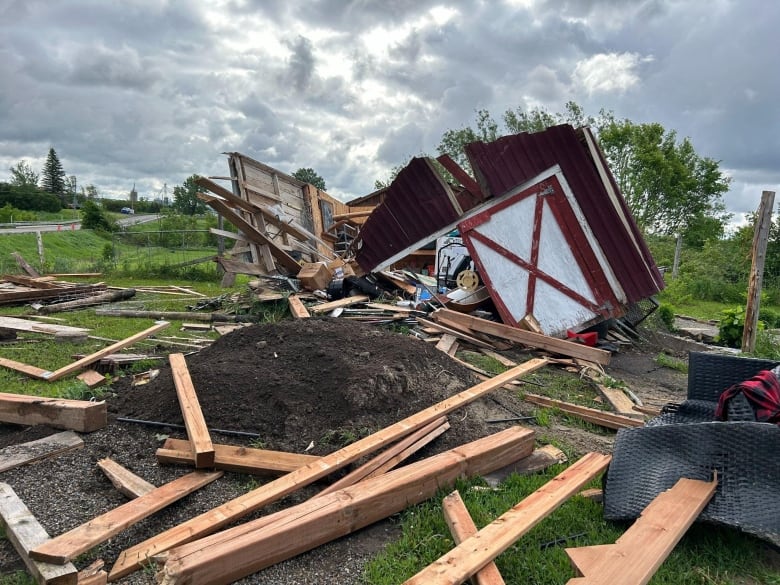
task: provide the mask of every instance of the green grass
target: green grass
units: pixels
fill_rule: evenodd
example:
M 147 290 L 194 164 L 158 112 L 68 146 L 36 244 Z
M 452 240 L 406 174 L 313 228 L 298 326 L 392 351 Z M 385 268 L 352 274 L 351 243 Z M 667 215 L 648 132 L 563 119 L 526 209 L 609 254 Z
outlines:
M 481 369 L 491 374 L 497 375 L 509 369 L 494 358 L 477 352 L 469 351 L 458 351 L 458 357 L 476 367 Z
M 686 361 L 675 358 L 664 353 L 659 353 L 655 359 L 655 363 L 660 366 L 676 370 L 685 373 L 688 371 L 688 365 Z
M 562 585 L 575 575 L 563 548 L 615 543 L 627 525 L 604 521 L 601 504 L 576 496 L 569 500 L 499 557 L 496 562 L 506 583 L 533 583 L 537 585 Z M 765 545 L 734 530 L 714 528 L 710 526 L 694 526 L 684 537 L 650 582 L 654 585 L 738 585 L 779 584 L 780 574 L 769 566 Z M 450 490 L 444 490 L 431 500 L 407 510 L 398 516 L 402 534 L 398 541 L 391 544 L 368 564 L 364 576 L 366 583 L 373 585 L 387 585 L 401 583 L 452 549 L 455 545 L 442 515 L 441 500 Z M 510 476 L 498 491 L 471 489 L 481 484 L 480 480 L 458 482 L 457 487 L 472 517 L 479 528 L 488 524 L 548 481 L 562 470 L 564 466 L 555 466 L 543 473 L 530 476 Z M 590 487 L 597 487 L 599 482 L 593 482 Z
M 15 571 L 13 572 L 4 574 L 0 574 L 0 585 L 36 585 L 37 582 L 25 571 Z

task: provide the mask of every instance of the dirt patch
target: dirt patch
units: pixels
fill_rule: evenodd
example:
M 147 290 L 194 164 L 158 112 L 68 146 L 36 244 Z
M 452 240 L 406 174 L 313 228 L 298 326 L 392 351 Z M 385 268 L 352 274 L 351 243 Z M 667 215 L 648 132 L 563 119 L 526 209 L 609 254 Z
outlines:
M 266 448 L 326 455 L 351 441 L 378 430 L 477 383 L 472 374 L 428 343 L 372 326 L 336 319 L 313 319 L 247 327 L 220 338 L 213 345 L 185 358 L 208 425 L 212 428 L 257 435 Z M 169 366 L 163 365 L 157 378 L 148 384 L 132 387 L 128 376 L 115 381 L 108 403 L 112 421 L 109 428 L 83 436 L 86 448 L 42 463 L 6 472 L 0 478 L 11 485 L 50 534 L 58 535 L 126 501 L 94 465 L 101 458 L 110 457 L 157 486 L 184 474 L 183 467 L 157 465 L 154 453 L 167 435 L 183 438 L 182 419 Z M 244 579 L 242 583 L 294 585 L 309 583 L 359 583 L 363 563 L 397 535 L 395 525 L 388 520 Z M 228 472 L 223 478 L 118 535 L 78 560 L 80 568 L 98 556 L 110 567 L 123 549 L 246 492 L 263 480 Z M 535 408 L 519 400 L 516 392 L 502 389 L 448 417 L 452 428 L 418 455 L 424 457 L 501 430 L 513 423 L 491 423 L 492 419 L 529 415 Z M 651 406 L 684 399 L 686 374 L 655 365 L 658 348 L 639 347 L 616 354 L 606 372 L 625 383 Z M 615 436 L 561 425 L 539 429 L 539 436 L 550 436 L 572 445 L 578 455 L 591 450 L 609 452 Z M 33 440 L 54 432 L 50 429 L 0 425 L 0 446 Z M 21 568 L 7 541 L 0 541 L 0 574 Z M 319 483 L 261 511 L 265 514 L 306 499 L 326 484 Z M 215 442 L 249 445 L 250 437 L 214 433 Z M 152 574 L 139 572 L 119 583 L 153 583 Z M 162 427 L 116 421 L 116 417 L 157 422 Z M 517 352 L 514 357 L 526 358 L 528 353 Z

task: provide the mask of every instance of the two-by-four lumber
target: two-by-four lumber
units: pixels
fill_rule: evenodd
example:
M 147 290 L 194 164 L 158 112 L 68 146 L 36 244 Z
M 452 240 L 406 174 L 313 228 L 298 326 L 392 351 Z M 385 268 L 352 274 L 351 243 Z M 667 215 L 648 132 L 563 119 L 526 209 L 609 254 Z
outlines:
M 561 339 L 551 337 L 546 335 L 520 329 L 453 311 L 448 309 L 438 309 L 432 315 L 435 321 L 444 325 L 464 327 L 473 331 L 483 333 L 541 349 L 554 353 L 587 360 L 604 365 L 608 364 L 611 356 L 610 352 Z
M 11 255 L 16 261 L 19 267 L 23 269 L 28 275 L 34 278 L 40 277 L 39 272 L 30 265 L 19 252 L 12 252 Z
M 424 318 L 418 317 L 416 321 L 422 325 L 432 327 L 437 329 L 444 333 L 446 333 L 468 342 L 480 348 L 493 349 L 493 345 L 477 338 L 462 331 L 456 327 L 449 327 L 438 322 L 429 320 Z
M 587 422 L 608 428 L 618 430 L 618 429 L 644 426 L 644 420 L 619 415 L 542 396 L 528 393 L 524 393 L 523 399 L 533 404 L 557 409 L 565 413 L 576 416 Z
M 597 388 L 602 397 L 607 401 L 616 413 L 623 416 L 638 418 L 642 418 L 642 415 L 634 410 L 634 404 L 628 396 L 619 388 L 611 388 L 603 384 L 597 383 Z
M 536 449 L 530 456 L 513 463 L 505 467 L 484 476 L 483 478 L 488 485 L 492 487 L 496 487 L 508 477 L 512 474 L 524 475 L 533 473 L 544 470 L 553 465 L 564 463 L 568 460 L 565 454 L 558 448 L 552 445 L 545 445 Z
M 214 444 L 215 454 L 214 467 L 219 470 L 259 475 L 288 473 L 318 460 L 317 456 L 218 444 Z M 159 463 L 194 465 L 194 455 L 189 441 L 167 438 L 162 448 L 157 449 L 156 454 Z
M 99 402 L 65 399 L 60 399 L 5 393 L 0 393 L 0 422 L 27 425 L 47 425 L 54 428 L 70 430 L 81 432 L 90 432 L 103 428 L 107 425 L 107 404 L 103 401 Z
M 290 295 L 288 298 L 288 302 L 290 309 L 293 318 L 298 319 L 309 318 L 310 314 L 301 300 L 297 295 Z
M 435 347 L 438 350 L 451 356 L 454 356 L 454 352 L 450 353 L 452 348 L 457 344 L 457 336 L 450 334 L 446 333 L 443 334 Z
M 445 497 L 442 502 L 442 509 L 445 520 L 456 545 L 479 532 L 457 489 Z M 504 585 L 505 583 L 495 563 L 491 561 L 477 572 L 472 579 L 474 585 Z
M 10 445 L 0 450 L 0 472 L 8 470 L 70 451 L 82 448 L 84 444 L 83 440 L 71 431 L 65 431 L 50 436 L 20 444 Z
M 312 306 L 308 309 L 312 313 L 323 313 L 338 308 L 347 307 L 355 304 L 369 302 L 369 297 L 365 295 L 355 295 L 357 296 L 348 297 Z
M 449 552 L 405 582 L 404 585 L 450 585 L 461 584 L 502 553 L 588 483 L 605 470 L 611 460 L 611 456 L 595 453 L 588 453 L 557 476 L 484 528 L 458 545 Z
M 75 585 L 77 581 L 77 570 L 71 563 L 54 565 L 49 563 L 35 561 L 30 556 L 30 550 L 42 543 L 48 541 L 49 536 L 30 511 L 9 485 L 5 483 L 0 483 L 0 525 L 5 525 L 5 535 L 15 548 L 31 574 L 40 585 Z
M 173 547 L 209 534 L 228 524 L 328 475 L 381 448 L 406 436 L 436 419 L 470 403 L 510 381 L 542 368 L 548 362 L 543 358 L 534 359 L 463 391 L 311 463 L 162 533 L 122 552 L 110 573 L 109 579 L 114 580 L 138 569 L 149 558 Z
M 300 271 L 300 265 L 296 260 L 280 247 L 271 239 L 242 217 L 232 209 L 222 200 L 199 193 L 198 198 L 202 200 L 235 226 L 242 231 L 249 240 L 258 245 L 267 245 L 274 258 L 282 266 L 294 275 Z
M 189 441 L 192 447 L 195 459 L 195 468 L 214 467 L 215 452 L 203 414 L 183 354 L 174 353 L 169 355 L 169 360 L 175 387 Z
M 49 381 L 55 381 L 81 369 L 85 366 L 95 362 L 110 354 L 130 346 L 168 327 L 170 323 L 165 321 L 155 322 L 154 325 L 142 331 L 91 354 L 57 370 L 56 370 L 45 378 Z
M 431 497 L 440 489 L 452 485 L 458 478 L 479 475 L 530 453 L 533 447 L 534 430 L 514 427 L 501 432 L 367 480 L 325 496 L 318 496 L 297 506 L 252 521 L 170 551 L 163 572 L 165 585 L 185 583 L 196 585 L 229 583 L 278 562 L 350 533 Z
M 104 562 L 102 559 L 98 559 L 88 567 L 78 572 L 77 581 L 77 585 L 105 585 L 107 582 L 107 572 L 103 570 Z
M 384 473 L 449 429 L 449 424 L 446 417 L 441 417 L 413 433 L 397 443 L 321 491 L 318 495 L 324 495 L 354 484 L 364 479 Z
M 38 545 L 29 552 L 33 559 L 58 564 L 64 564 L 136 523 L 222 476 L 222 472 L 203 472 L 197 471 L 188 474 L 142 495 L 99 516 L 88 522 L 52 539 Z
M 142 496 L 156 489 L 155 486 L 109 458 L 103 458 L 96 463 L 118 491 L 123 494 L 132 499 Z
M 645 509 L 638 520 L 613 544 L 565 549 L 579 577 L 568 580 L 567 585 L 610 585 L 616 583 L 627 585 L 646 585 L 713 496 L 717 485 L 717 479 L 711 482 L 682 478 L 673 487 L 657 496 Z

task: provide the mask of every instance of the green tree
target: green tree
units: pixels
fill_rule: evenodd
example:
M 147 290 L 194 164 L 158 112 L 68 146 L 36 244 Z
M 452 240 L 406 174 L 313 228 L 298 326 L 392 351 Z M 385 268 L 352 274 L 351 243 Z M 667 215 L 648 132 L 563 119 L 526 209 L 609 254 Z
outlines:
M 199 190 L 197 183 L 198 175 L 192 175 L 186 179 L 182 185 L 174 187 L 173 192 L 174 199 L 172 207 L 181 213 L 187 215 L 198 215 L 206 212 L 206 204 L 196 197 Z
M 66 174 L 54 148 L 50 148 L 41 175 L 41 188 L 45 191 L 59 196 L 64 204 L 64 196 L 66 191 L 65 176 Z
M 326 191 L 326 184 L 324 179 L 316 172 L 311 168 L 300 168 L 291 175 L 300 181 L 314 185 L 318 189 L 322 191 Z
M 82 228 L 87 229 L 99 230 L 109 232 L 116 231 L 117 227 L 116 223 L 109 218 L 98 205 L 95 201 L 87 200 L 83 204 L 81 210 Z
M 38 174 L 34 172 L 30 165 L 24 161 L 20 161 L 15 165 L 10 168 L 11 176 L 10 184 L 15 187 L 30 191 L 37 191 L 37 187 L 39 178 Z
M 721 172 L 718 161 L 698 155 L 689 139 L 678 140 L 676 131 L 666 131 L 661 124 L 636 124 L 628 120 L 616 120 L 612 112 L 601 110 L 597 117 L 589 116 L 576 102 L 567 102 L 562 113 L 552 113 L 542 108 L 508 110 L 502 115 L 503 127 L 498 124 L 487 110 L 477 110 L 475 125 L 445 132 L 437 148 L 439 154 L 448 154 L 465 169 L 469 169 L 463 146 L 474 141 L 493 141 L 502 135 L 524 132 L 537 132 L 556 124 L 569 123 L 576 127 L 587 125 L 595 130 L 613 173 L 630 209 L 640 227 L 647 233 L 670 234 L 680 233 L 693 245 L 701 246 L 705 240 L 721 237 L 730 215 L 725 212 L 722 195 L 728 191 L 730 179 Z

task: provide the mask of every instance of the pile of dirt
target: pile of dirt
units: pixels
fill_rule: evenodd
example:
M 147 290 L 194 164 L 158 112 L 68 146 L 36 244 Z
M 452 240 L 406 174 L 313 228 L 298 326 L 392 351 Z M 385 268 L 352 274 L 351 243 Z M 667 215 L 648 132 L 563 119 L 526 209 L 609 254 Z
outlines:
M 413 338 L 359 323 L 334 319 L 307 319 L 246 327 L 224 336 L 207 348 L 186 358 L 188 369 L 207 423 L 210 428 L 258 434 L 267 448 L 300 452 L 314 442 L 313 454 L 331 453 L 334 447 L 376 431 L 429 406 L 477 382 L 471 373 L 429 344 Z M 180 425 L 183 421 L 170 367 L 166 365 L 151 383 L 130 387 L 129 381 L 115 385 L 117 397 L 108 404 L 114 416 Z M 438 442 L 440 448 L 448 448 L 489 432 L 478 417 L 450 417 L 453 429 Z

